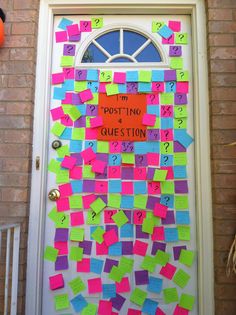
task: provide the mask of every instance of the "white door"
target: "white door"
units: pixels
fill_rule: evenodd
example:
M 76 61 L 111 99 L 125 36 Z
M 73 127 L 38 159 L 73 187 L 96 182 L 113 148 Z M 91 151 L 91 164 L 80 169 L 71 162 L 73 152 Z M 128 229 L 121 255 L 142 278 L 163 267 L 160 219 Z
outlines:
M 190 17 L 184 15 L 168 16 L 121 15 L 105 16 L 55 16 L 52 55 L 52 84 L 50 101 L 47 105 L 50 118 L 50 133 L 48 145 L 48 192 L 58 188 L 61 197 L 56 201 L 48 200 L 46 209 L 45 234 L 45 256 L 43 273 L 42 304 L 42 314 L 148 314 L 198 314 L 194 169 L 193 118 L 193 90 Z M 52 144 L 61 146 L 55 150 Z

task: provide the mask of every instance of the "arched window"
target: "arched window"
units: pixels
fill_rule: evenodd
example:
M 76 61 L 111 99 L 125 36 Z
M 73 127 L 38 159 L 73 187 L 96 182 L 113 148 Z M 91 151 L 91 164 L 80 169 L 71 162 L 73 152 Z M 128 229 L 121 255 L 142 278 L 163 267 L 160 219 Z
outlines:
M 122 29 L 115 29 L 98 36 L 92 40 L 82 56 L 81 63 L 136 63 L 143 62 L 145 63 L 162 62 L 161 55 L 155 42 L 146 35 L 140 32 L 128 29 Z

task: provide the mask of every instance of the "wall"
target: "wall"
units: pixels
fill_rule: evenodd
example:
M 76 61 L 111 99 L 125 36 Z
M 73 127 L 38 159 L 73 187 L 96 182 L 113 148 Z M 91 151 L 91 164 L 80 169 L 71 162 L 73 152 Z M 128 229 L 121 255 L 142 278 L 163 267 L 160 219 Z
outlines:
M 7 222 L 22 222 L 22 228 L 20 260 L 19 306 L 18 315 L 24 314 L 25 274 L 26 258 L 28 213 L 29 209 L 29 197 L 32 135 L 36 41 L 37 33 L 38 5 L 39 0 L 1 0 L 1 8 L 7 13 L 7 20 L 5 24 L 6 32 L 6 41 L 4 47 L 0 48 L 0 223 Z M 227 257 L 227 252 L 233 239 L 236 223 L 236 147 L 224 146 L 236 140 L 236 0 L 207 0 L 208 29 L 209 77 L 210 82 L 211 142 L 214 230 L 215 280 L 216 315 L 235 315 L 236 303 L 236 276 L 227 279 L 225 275 L 225 268 Z M 0 272 L 0 284 L 4 274 Z M 0 298 L 0 305 L 2 305 L 2 292 Z

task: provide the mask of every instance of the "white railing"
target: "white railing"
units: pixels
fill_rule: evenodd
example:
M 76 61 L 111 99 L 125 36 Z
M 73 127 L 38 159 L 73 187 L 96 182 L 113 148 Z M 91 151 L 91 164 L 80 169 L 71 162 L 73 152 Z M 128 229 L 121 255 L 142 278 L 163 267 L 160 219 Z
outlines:
M 19 258 L 20 236 L 20 224 L 13 224 L 11 225 L 0 225 L 0 257 L 2 261 L 3 248 L 6 248 L 5 260 L 4 264 L 5 266 L 5 270 L 4 275 L 5 273 L 4 297 L 4 310 L 3 315 L 17 315 L 17 304 L 18 282 L 18 274 Z M 9 289 L 11 285 L 11 294 L 9 298 Z M 11 278 L 10 276 L 10 269 L 11 265 L 12 266 Z M 10 304 L 10 310 L 7 309 Z M 12 279 L 10 283 L 10 278 Z

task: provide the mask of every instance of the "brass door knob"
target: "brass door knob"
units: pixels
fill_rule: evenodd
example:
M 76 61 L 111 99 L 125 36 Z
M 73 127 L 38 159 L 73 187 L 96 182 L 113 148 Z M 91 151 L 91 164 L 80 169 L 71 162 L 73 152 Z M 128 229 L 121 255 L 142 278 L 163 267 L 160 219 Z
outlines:
M 57 189 L 53 189 L 49 191 L 48 196 L 49 200 L 53 201 L 57 201 L 60 197 L 60 191 Z
M 59 140 L 54 140 L 52 143 L 52 148 L 56 150 L 57 149 L 61 147 L 62 146 L 62 142 Z

